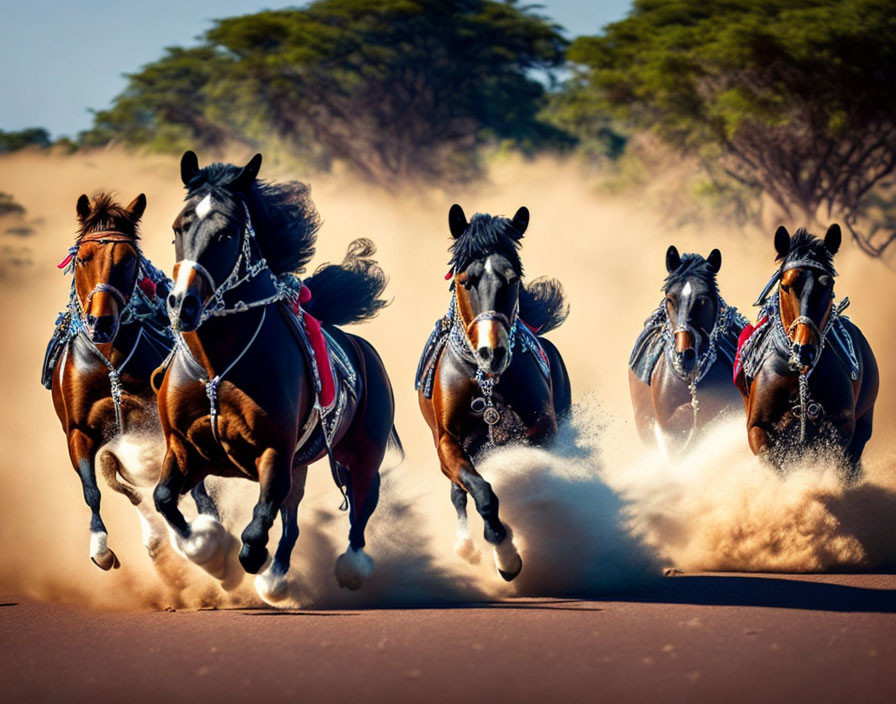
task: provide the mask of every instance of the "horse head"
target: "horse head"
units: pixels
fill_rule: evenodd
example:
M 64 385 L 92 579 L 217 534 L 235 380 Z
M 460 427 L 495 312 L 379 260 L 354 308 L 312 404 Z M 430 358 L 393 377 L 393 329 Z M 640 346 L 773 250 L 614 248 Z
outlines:
M 714 248 L 706 258 L 698 254 L 685 253 L 682 257 L 674 245 L 668 248 L 666 255 L 667 276 L 664 285 L 666 315 L 674 338 L 674 352 L 671 360 L 677 372 L 686 377 L 695 373 L 698 365 L 698 356 L 708 348 L 710 336 L 718 318 L 721 304 L 716 279 L 722 260 L 720 251 Z
M 530 212 L 522 206 L 512 219 L 476 213 L 468 223 L 461 207 L 455 203 L 449 211 L 449 227 L 454 240 L 452 247 L 452 267 L 457 311 L 479 370 L 490 376 L 498 376 L 506 370 L 511 358 L 511 331 L 518 317 L 522 270 L 518 252 L 519 242 L 528 226 Z
M 842 237 L 839 225 L 832 224 L 822 241 L 801 228 L 791 237 L 784 226 L 778 228 L 774 236 L 774 243 L 781 266 L 779 273 L 779 310 L 783 326 L 791 342 L 790 366 L 804 372 L 813 366 L 820 353 L 823 333 L 831 314 L 834 295 L 834 278 L 836 274 L 832 261 L 840 246 Z
M 181 160 L 181 178 L 188 191 L 184 206 L 173 223 L 176 263 L 173 270 L 175 286 L 168 298 L 168 309 L 174 328 L 191 332 L 199 326 L 204 309 L 215 293 L 230 277 L 238 265 L 248 224 L 246 202 L 255 183 L 263 157 L 258 153 L 242 168 L 218 164 L 200 170 L 196 153 L 187 150 Z
M 80 195 L 76 207 L 80 227 L 72 255 L 74 264 L 74 285 L 87 334 L 95 344 L 111 344 L 117 336 L 121 316 L 137 284 L 141 258 L 138 242 L 138 224 L 146 206 L 146 197 L 141 193 L 125 208 L 113 201 L 109 194 L 101 194 L 92 201 L 85 195 Z

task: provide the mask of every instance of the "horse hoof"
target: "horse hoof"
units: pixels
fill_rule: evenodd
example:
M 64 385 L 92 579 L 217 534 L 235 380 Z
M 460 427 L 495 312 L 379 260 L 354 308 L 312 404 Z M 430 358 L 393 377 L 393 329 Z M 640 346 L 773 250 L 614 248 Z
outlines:
M 258 574 L 264 566 L 268 559 L 268 551 L 266 547 L 262 546 L 254 546 L 244 543 L 239 554 L 239 560 L 245 571 L 250 574 Z
M 104 532 L 96 532 L 91 534 L 90 549 L 90 558 L 98 567 L 105 571 L 120 568 L 120 562 L 115 554 L 107 545 L 107 534 Z
M 474 565 L 479 564 L 481 556 L 480 550 L 476 547 L 471 538 L 457 540 L 454 547 L 456 554 L 469 563 Z
M 193 562 L 218 579 L 223 579 L 227 572 L 226 555 L 229 535 L 223 525 L 215 519 L 201 513 L 191 523 L 189 537 L 184 538 L 173 532 L 174 547 L 179 553 Z
M 356 550 L 350 547 L 337 560 L 335 566 L 335 574 L 340 587 L 355 591 L 360 588 L 365 580 L 372 575 L 374 568 L 374 560 L 361 549 Z
M 276 606 L 283 601 L 289 596 L 289 586 L 285 575 L 277 573 L 272 565 L 267 569 L 255 578 L 255 587 L 258 594 L 263 601 L 269 605 Z
M 502 578 L 506 581 L 510 582 L 518 576 L 522 568 L 522 561 L 520 556 L 512 541 L 509 533 L 502 543 L 494 546 L 494 557 L 497 570 Z

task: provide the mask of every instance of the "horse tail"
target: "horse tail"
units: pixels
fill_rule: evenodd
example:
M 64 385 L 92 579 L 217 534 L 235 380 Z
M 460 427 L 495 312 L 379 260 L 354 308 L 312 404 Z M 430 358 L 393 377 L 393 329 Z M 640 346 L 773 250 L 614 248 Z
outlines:
M 358 238 L 351 243 L 341 264 L 323 264 L 303 282 L 311 292 L 311 300 L 304 306 L 305 310 L 325 325 L 347 325 L 372 319 L 388 302 L 380 297 L 387 285 L 387 277 L 372 256 L 376 251 L 375 243 L 365 238 Z
M 542 277 L 529 282 L 520 292 L 520 317 L 541 335 L 559 327 L 566 319 L 569 313 L 569 306 L 566 300 L 561 283 L 557 279 Z
M 397 428 L 393 425 L 388 438 L 387 448 L 396 451 L 399 455 L 400 459 L 399 462 L 403 462 L 406 456 L 401 440 L 397 432 Z

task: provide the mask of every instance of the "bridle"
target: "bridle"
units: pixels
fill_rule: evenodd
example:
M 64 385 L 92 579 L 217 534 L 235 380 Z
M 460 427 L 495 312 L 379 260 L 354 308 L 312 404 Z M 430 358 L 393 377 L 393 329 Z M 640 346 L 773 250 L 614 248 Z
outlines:
M 90 233 L 84 236 L 70 252 L 70 256 L 75 259 L 81 246 L 88 243 L 105 244 L 128 244 L 133 248 L 138 260 L 138 271 L 142 258 L 134 246 L 133 238 L 119 231 L 104 230 Z M 118 312 L 120 319 L 127 308 L 132 295 L 137 286 L 139 274 L 135 277 L 134 286 L 130 294 L 126 296 L 120 289 L 109 283 L 101 282 L 95 285 L 92 290 L 88 293 L 80 307 L 80 315 L 85 315 L 94 296 L 99 293 L 105 293 L 112 296 L 119 308 Z

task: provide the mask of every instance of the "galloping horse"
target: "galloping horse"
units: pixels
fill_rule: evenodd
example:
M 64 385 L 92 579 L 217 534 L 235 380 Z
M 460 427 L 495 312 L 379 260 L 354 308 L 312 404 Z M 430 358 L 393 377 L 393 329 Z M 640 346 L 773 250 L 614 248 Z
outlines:
M 96 478 L 97 463 L 109 486 L 128 497 L 140 512 L 144 543 L 152 556 L 162 544 L 165 529 L 152 507 L 147 505 L 138 487 L 155 486 L 161 459 L 146 461 L 146 454 L 152 455 L 153 442 L 163 447 L 155 396 L 149 384 L 150 375 L 173 346 L 164 305 L 166 278 L 141 254 L 137 226 L 147 204 L 143 193 L 124 209 L 104 193 L 92 202 L 83 194 L 76 203 L 80 226 L 76 241 L 59 267 L 73 274 L 69 305 L 60 316 L 44 362 L 42 383 L 52 390 L 53 405 L 68 439 L 69 456 L 82 482 L 85 500 L 91 511 L 90 559 L 104 570 L 119 566 L 118 558 L 107 544 L 107 531 L 100 515 L 100 491 Z M 200 510 L 216 516 L 215 507 L 200 484 L 193 493 Z
M 791 237 L 785 227 L 778 227 L 773 240 L 781 264 L 756 303 L 763 307 L 758 325 L 744 332 L 735 379 L 746 409 L 749 445 L 755 454 L 765 456 L 778 466 L 790 451 L 809 445 L 829 444 L 844 449 L 849 478 L 859 475 L 862 452 L 872 433 L 873 411 L 879 388 L 878 367 L 869 343 L 856 325 L 842 314 L 848 303 L 848 298 L 835 305 L 833 257 L 841 246 L 841 229 L 834 223 L 822 241 L 801 228 Z
M 629 385 L 637 430 L 643 442 L 671 454 L 680 451 L 723 414 L 740 409 L 740 398 L 730 382 L 739 333 L 747 323 L 734 307 L 727 305 L 720 295 L 716 278 L 722 263 L 721 252 L 714 248 L 707 258 L 686 252 L 682 257 L 675 246 L 669 246 L 666 255 L 667 277 L 663 285 L 664 299 L 647 321 L 633 348 L 629 364 Z
M 499 520 L 499 501 L 488 482 L 477 472 L 473 460 L 482 449 L 516 440 L 542 445 L 556 433 L 559 419 L 571 408 L 571 390 L 565 365 L 555 346 L 540 335 L 559 326 L 565 320 L 568 310 L 558 281 L 541 279 L 522 286 L 523 272 L 518 250 L 529 221 L 529 211 L 522 206 L 512 219 L 476 213 L 468 224 L 461 206 L 454 204 L 449 211 L 449 228 L 453 237 L 451 267 L 452 299 L 448 314 L 438 322 L 423 352 L 416 380 L 420 408 L 431 429 L 443 473 L 452 481 L 451 496 L 458 518 L 456 551 L 471 562 L 479 559 L 467 525 L 467 493 L 471 494 L 484 523 L 485 540 L 493 545 L 497 570 L 507 582 L 517 577 L 523 565 L 508 528 Z
M 168 446 L 155 496 L 156 507 L 166 517 L 180 550 L 199 564 L 219 565 L 222 527 L 209 519 L 188 523 L 178 508 L 178 497 L 208 475 L 247 477 L 259 482 L 260 493 L 251 521 L 243 532 L 239 559 L 246 572 L 258 573 L 266 563 L 268 534 L 278 510 L 284 526 L 273 564 L 255 580 L 260 596 L 271 602 L 284 597 L 291 553 L 299 534 L 297 515 L 309 463 L 328 455 L 337 484 L 347 492 L 350 514 L 349 546 L 335 563 L 339 584 L 355 590 L 372 570 L 373 562 L 363 550 L 365 527 L 378 502 L 380 466 L 389 440 L 399 444 L 393 427 L 394 408 L 392 388 L 380 358 L 368 342 L 330 326 L 369 319 L 386 303 L 380 299 L 386 278 L 369 256 L 375 250 L 370 242 L 355 241 L 341 266 L 325 265 L 303 283 L 294 275 L 312 258 L 319 221 L 304 184 L 291 182 L 273 185 L 256 181 L 262 155 L 255 155 L 244 168 L 217 163 L 200 169 L 194 152 L 186 152 L 181 163 L 181 178 L 187 190 L 186 204 L 174 222 L 176 258 L 175 285 L 168 302 L 177 345 L 159 387 L 159 410 Z

